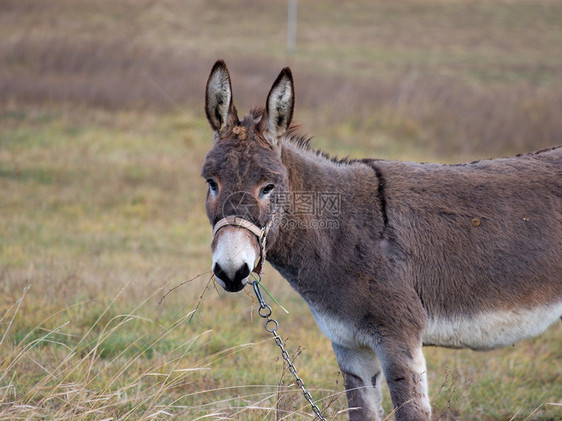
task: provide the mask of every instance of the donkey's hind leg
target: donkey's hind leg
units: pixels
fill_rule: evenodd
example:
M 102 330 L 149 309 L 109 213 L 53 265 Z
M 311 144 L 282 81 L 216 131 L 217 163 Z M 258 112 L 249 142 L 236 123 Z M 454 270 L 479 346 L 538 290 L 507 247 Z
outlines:
M 380 362 L 377 356 L 371 349 L 367 348 L 351 349 L 332 343 L 334 351 L 344 378 L 349 410 L 349 417 L 350 421 L 361 420 L 371 421 L 382 420 L 383 413 L 381 387 L 382 370 Z

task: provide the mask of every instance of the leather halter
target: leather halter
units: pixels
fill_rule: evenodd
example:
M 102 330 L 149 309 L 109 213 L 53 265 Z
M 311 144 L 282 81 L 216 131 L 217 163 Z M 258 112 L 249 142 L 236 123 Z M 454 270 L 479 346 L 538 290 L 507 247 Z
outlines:
M 273 214 L 272 217 L 266 225 L 262 228 L 260 228 L 256 225 L 243 218 L 235 216 L 228 216 L 218 221 L 213 228 L 213 238 L 217 235 L 218 231 L 226 226 L 232 226 L 244 228 L 251 232 L 257 238 L 260 250 L 260 254 L 259 259 L 252 271 L 259 276 L 261 275 L 262 267 L 266 257 L 266 239 L 273 222 Z

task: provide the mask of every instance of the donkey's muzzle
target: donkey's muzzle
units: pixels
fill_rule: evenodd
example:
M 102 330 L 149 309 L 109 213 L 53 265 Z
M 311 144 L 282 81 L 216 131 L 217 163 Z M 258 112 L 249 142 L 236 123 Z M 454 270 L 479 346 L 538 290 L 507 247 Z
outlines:
M 236 292 L 242 290 L 247 283 L 251 272 L 256 265 L 256 261 L 260 255 L 258 242 L 254 234 L 247 229 L 243 229 L 237 226 L 226 226 L 216 232 L 211 246 L 213 255 L 212 269 L 218 283 L 228 292 Z
M 227 273 L 221 266 L 218 262 L 213 265 L 213 272 L 215 275 L 215 277 L 222 281 L 223 287 L 226 291 L 231 292 L 237 292 L 241 290 L 245 287 L 246 281 L 251 271 L 247 264 L 245 263 L 238 269 L 233 273 Z

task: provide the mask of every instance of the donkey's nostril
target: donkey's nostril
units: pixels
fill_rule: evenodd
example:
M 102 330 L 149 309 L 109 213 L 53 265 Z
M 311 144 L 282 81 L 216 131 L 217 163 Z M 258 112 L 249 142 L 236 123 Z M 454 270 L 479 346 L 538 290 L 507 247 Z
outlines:
M 225 282 L 229 281 L 229 278 L 222 268 L 219 263 L 215 263 L 215 264 L 213 267 L 213 272 L 215 275 L 215 276 L 219 278 Z
M 235 277 L 235 282 L 239 282 L 246 278 L 250 275 L 250 270 L 247 264 L 246 263 L 236 272 Z
M 235 292 L 239 291 L 244 288 L 245 284 L 243 281 L 245 279 L 249 276 L 251 271 L 248 265 L 245 262 L 233 275 L 229 275 L 221 266 L 218 262 L 213 265 L 213 272 L 215 275 L 221 282 L 220 282 L 224 289 L 230 292 Z

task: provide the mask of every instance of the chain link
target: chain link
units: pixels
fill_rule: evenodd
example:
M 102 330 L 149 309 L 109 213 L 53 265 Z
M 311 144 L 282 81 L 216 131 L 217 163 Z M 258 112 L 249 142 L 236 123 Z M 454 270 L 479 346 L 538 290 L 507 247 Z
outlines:
M 289 354 L 286 350 L 282 338 L 277 333 L 278 323 L 275 319 L 271 318 L 272 310 L 270 306 L 265 303 L 259 285 L 261 279 L 261 275 L 257 281 L 252 282 L 253 288 L 260 305 L 258 313 L 262 318 L 266 319 L 265 326 L 266 331 L 272 334 L 277 345 L 280 348 L 282 357 L 288 365 L 288 370 L 294 377 L 297 385 L 302 391 L 305 398 L 310 405 L 317 419 L 323 421 L 327 421 L 320 411 L 319 407 L 315 404 L 311 395 L 306 388 L 303 380 L 298 376 L 296 368 L 292 362 Z

